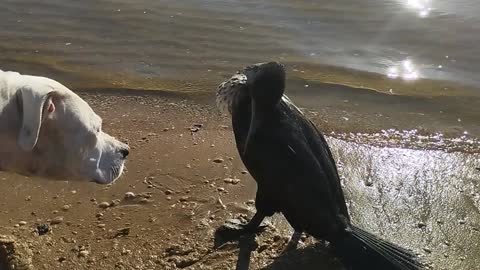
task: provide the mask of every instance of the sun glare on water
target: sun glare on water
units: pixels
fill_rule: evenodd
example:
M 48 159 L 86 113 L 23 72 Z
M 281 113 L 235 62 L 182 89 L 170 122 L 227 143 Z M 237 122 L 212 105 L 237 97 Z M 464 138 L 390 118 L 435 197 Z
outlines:
M 419 73 L 417 68 L 414 64 L 410 59 L 407 59 L 402 61 L 398 64 L 391 66 L 387 69 L 387 76 L 392 79 L 403 78 L 401 79 L 408 80 L 415 80 L 419 78 Z
M 431 11 L 432 11 L 432 1 L 430 0 L 406 0 L 406 4 L 409 8 L 413 9 L 417 12 L 420 17 L 424 18 L 429 16 Z

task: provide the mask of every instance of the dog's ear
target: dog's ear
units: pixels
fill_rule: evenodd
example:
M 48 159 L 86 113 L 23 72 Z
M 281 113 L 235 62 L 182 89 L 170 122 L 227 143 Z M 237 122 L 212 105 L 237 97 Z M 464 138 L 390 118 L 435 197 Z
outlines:
M 51 93 L 55 91 L 51 88 L 45 89 L 39 88 L 41 89 L 34 89 L 28 86 L 25 86 L 19 90 L 21 95 L 23 116 L 22 123 L 18 139 L 18 143 L 21 149 L 25 151 L 31 151 L 35 146 L 37 142 L 42 122 L 45 119 L 47 111 L 52 113 L 55 107 L 52 101 Z

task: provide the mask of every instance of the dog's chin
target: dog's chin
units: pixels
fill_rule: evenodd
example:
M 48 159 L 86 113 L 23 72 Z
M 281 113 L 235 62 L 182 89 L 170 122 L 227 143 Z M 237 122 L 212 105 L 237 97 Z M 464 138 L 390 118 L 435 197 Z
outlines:
M 99 177 L 95 177 L 92 181 L 103 185 L 112 184 L 120 178 L 123 174 L 125 166 L 124 162 L 120 163 L 122 164 L 116 164 L 105 170 L 101 173 Z

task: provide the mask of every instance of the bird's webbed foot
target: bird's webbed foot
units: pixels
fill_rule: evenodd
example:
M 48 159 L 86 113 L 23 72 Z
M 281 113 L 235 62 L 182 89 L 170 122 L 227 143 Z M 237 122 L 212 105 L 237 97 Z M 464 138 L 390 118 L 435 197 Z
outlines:
M 297 249 L 298 246 L 303 234 L 301 231 L 295 231 L 292 235 L 287 245 L 284 249 L 281 254 L 285 254 L 292 251 Z
M 245 235 L 249 235 L 258 233 L 263 231 L 266 227 L 265 225 L 261 225 L 261 223 L 265 217 L 265 216 L 258 213 L 246 224 L 243 224 L 240 220 L 236 219 L 230 219 L 226 220 L 224 224 L 217 229 L 215 233 L 215 247 L 218 247 L 230 241 L 237 240 L 241 237 Z

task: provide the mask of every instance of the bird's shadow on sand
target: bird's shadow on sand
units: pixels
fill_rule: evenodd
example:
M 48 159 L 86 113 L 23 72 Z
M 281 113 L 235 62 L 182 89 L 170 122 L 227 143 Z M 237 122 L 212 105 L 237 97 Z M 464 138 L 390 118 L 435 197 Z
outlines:
M 297 249 L 281 254 L 274 259 L 272 263 L 260 269 L 262 270 L 336 270 L 342 270 L 344 269 L 341 263 L 336 259 L 331 250 L 322 243 L 316 243 L 303 248 Z
M 316 243 L 306 247 L 293 250 L 280 254 L 268 265 L 259 269 L 264 270 L 343 270 L 345 269 L 339 261 L 332 253 L 332 251 L 322 243 Z M 238 257 L 235 269 L 238 270 L 255 270 L 250 268 L 251 257 L 252 253 L 257 247 L 255 239 L 256 234 L 249 234 L 237 238 L 239 250 Z M 216 244 L 217 248 L 227 241 L 231 241 L 235 239 L 223 239 L 215 237 Z

